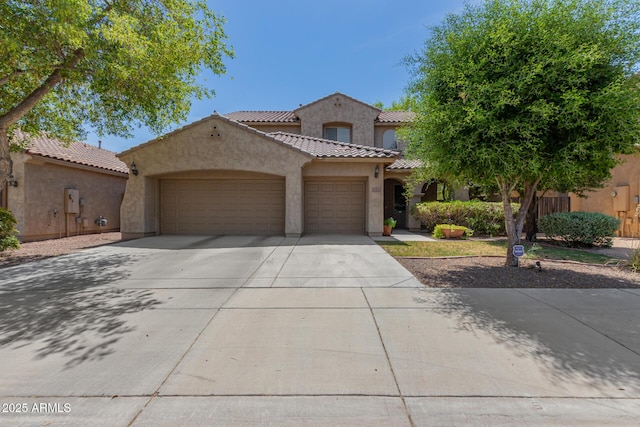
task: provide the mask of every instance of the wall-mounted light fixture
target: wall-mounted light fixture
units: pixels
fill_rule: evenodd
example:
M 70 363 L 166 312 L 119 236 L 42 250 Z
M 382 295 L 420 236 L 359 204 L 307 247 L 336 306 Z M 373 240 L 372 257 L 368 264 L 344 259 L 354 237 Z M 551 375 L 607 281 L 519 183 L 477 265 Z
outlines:
M 18 182 L 14 177 L 13 175 L 10 175 L 7 180 L 7 183 L 12 187 L 18 187 Z
M 136 176 L 140 173 L 139 172 L 136 166 L 135 162 L 132 162 L 130 169 L 131 173 L 135 176 Z
M 379 164 L 376 164 L 374 171 L 374 176 L 376 179 L 379 175 L 380 169 Z
M 617 196 L 617 192 L 616 191 L 612 191 L 611 194 L 612 197 L 616 197 Z

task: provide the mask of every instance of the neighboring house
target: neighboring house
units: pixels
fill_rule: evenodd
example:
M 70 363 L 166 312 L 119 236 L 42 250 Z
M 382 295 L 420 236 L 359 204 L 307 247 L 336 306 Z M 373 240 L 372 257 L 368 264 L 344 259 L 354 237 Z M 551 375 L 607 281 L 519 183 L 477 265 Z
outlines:
M 396 128 L 414 118 L 410 112 L 385 112 L 340 93 L 336 93 L 291 111 L 268 111 L 236 112 L 222 116 L 215 114 L 156 139 L 120 153 L 118 157 L 139 173 L 129 179 L 122 207 L 122 230 L 124 239 L 159 234 L 246 234 L 298 236 L 311 233 L 339 233 L 381 235 L 384 217 L 395 216 L 400 226 L 416 229 L 421 226 L 410 217 L 403 193 L 403 183 L 417 163 L 401 159 L 402 144 L 395 137 Z M 424 192 L 417 191 L 409 205 L 421 200 Z
M 1 204 L 12 212 L 17 220 L 18 237 L 23 241 L 32 241 L 108 231 L 116 231 L 120 229 L 120 206 L 125 189 L 128 176 L 128 170 L 125 164 L 117 158 L 113 152 L 79 142 L 72 142 L 68 146 L 57 140 L 44 135 L 30 136 L 17 132 L 14 138 L 19 141 L 25 140 L 27 149 L 12 154 L 13 166 L 12 175 L 0 195 Z M 96 223 L 100 217 L 106 219 L 106 225 L 101 226 Z
M 619 218 L 621 221 L 620 234 L 629 237 L 633 235 L 637 237 L 640 230 L 638 214 L 640 209 L 640 154 L 622 156 L 623 162 L 611 170 L 612 179 L 602 188 L 586 193 L 586 199 L 570 193 L 570 205 L 571 211 L 599 212 Z

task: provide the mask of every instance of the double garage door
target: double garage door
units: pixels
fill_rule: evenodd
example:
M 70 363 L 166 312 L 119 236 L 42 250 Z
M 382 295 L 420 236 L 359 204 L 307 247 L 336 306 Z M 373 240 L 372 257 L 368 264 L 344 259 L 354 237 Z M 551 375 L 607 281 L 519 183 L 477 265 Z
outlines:
M 162 234 L 234 234 L 283 235 L 285 219 L 285 178 L 262 179 L 165 179 L 160 182 L 160 225 Z M 365 181 L 353 181 L 322 179 L 304 181 L 304 233 L 337 234 L 363 234 L 365 230 Z
M 276 179 L 221 179 L 197 180 L 162 180 L 160 186 L 160 218 L 162 234 L 233 234 L 280 235 L 284 234 L 285 203 L 285 178 Z

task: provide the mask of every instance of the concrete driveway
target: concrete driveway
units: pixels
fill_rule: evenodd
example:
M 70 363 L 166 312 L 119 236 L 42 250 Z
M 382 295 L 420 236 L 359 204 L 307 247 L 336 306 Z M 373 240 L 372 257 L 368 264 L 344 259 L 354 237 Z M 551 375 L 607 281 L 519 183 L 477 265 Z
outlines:
M 484 289 L 451 290 L 425 289 L 414 277 L 366 236 L 307 236 L 300 239 L 252 237 L 180 237 L 160 236 L 88 250 L 75 254 L 0 270 L 0 425 L 332 425 L 584 425 L 636 425 L 640 412 L 640 290 Z

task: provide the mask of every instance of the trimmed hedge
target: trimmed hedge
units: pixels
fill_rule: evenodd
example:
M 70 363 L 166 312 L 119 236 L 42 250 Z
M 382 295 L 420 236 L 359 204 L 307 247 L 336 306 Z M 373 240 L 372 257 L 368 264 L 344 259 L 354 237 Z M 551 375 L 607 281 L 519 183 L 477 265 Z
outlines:
M 8 249 L 18 249 L 20 245 L 19 241 L 15 235 L 17 232 L 14 227 L 17 222 L 15 218 L 12 213 L 8 210 L 0 207 L 0 253 Z
M 546 215 L 538 219 L 538 228 L 540 232 L 545 234 L 549 238 L 559 240 L 569 246 L 596 246 L 611 247 L 614 236 L 620 225 L 620 220 L 614 217 L 600 213 L 588 212 L 565 212 Z
M 416 220 L 420 221 L 427 231 L 432 232 L 434 228 L 437 224 L 452 224 L 461 225 L 474 230 L 474 235 L 491 236 L 495 236 L 506 235 L 504 213 L 504 209 L 501 202 L 496 202 L 470 201 L 466 202 L 460 201 L 454 201 L 452 202 L 430 202 L 418 203 L 412 210 L 412 214 Z M 519 208 L 519 204 L 512 204 L 515 213 Z

